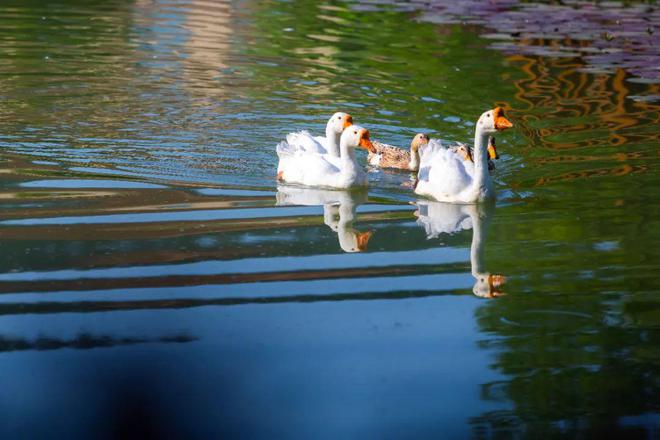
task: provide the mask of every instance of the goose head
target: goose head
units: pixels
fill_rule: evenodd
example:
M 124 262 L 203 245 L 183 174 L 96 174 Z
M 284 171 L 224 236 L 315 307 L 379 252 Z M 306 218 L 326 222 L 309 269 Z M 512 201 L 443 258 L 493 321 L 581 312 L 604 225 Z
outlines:
M 369 138 L 369 131 L 361 126 L 356 125 L 352 125 L 343 131 L 341 138 L 341 144 L 349 148 L 361 147 L 370 151 L 375 152 L 375 149 Z
M 413 139 L 411 143 L 410 148 L 413 153 L 417 153 L 420 147 L 428 144 L 429 140 L 430 140 L 428 136 L 424 133 L 418 133 Z
M 510 121 L 505 118 L 503 108 L 497 107 L 482 114 L 477 123 L 477 127 L 485 134 L 494 134 L 498 132 L 512 127 L 513 125 Z
M 347 113 L 341 112 L 335 112 L 332 116 L 328 121 L 326 128 L 326 133 L 329 131 L 337 135 L 341 135 L 344 129 L 352 125 L 353 123 L 353 119 L 351 115 Z

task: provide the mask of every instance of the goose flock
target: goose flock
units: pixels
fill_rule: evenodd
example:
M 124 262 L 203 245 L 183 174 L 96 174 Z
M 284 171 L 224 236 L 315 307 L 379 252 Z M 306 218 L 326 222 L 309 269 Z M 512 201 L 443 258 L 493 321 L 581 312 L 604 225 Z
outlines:
M 483 266 L 483 253 L 486 226 L 489 215 L 489 204 L 478 203 L 494 199 L 495 193 L 490 175 L 495 167 L 493 162 L 498 156 L 493 135 L 513 126 L 499 107 L 483 113 L 477 121 L 473 147 L 460 143 L 448 145 L 421 132 L 414 136 L 408 150 L 372 140 L 368 130 L 353 123 L 352 115 L 341 112 L 335 113 L 327 122 L 325 136 L 314 136 L 306 131 L 292 132 L 276 146 L 279 159 L 277 178 L 283 185 L 278 185 L 277 205 L 290 205 L 323 206 L 324 222 L 337 235 L 341 249 L 346 252 L 364 252 L 373 231 L 360 231 L 354 228 L 357 206 L 367 200 L 368 179 L 364 168 L 357 162 L 355 148 L 363 148 L 368 151 L 367 162 L 372 167 L 395 169 L 415 174 L 414 193 L 429 199 L 417 201 L 416 222 L 424 228 L 428 239 L 443 234 L 451 234 L 468 229 L 473 229 L 470 261 L 475 282 L 472 293 L 481 297 L 493 298 L 502 295 L 501 287 L 505 280 L 502 275 L 489 273 Z M 358 188 L 363 191 L 347 191 Z
M 368 186 L 367 174 L 356 158 L 355 148 L 368 149 L 368 164 L 375 167 L 397 169 L 416 173 L 415 193 L 433 200 L 453 203 L 470 204 L 495 199 L 495 193 L 490 173 L 495 168 L 492 160 L 498 158 L 493 135 L 512 127 L 512 123 L 505 117 L 502 109 L 498 107 L 483 113 L 475 124 L 474 147 L 461 144 L 446 146 L 439 140 L 429 138 L 424 132 L 414 136 L 409 151 L 372 140 L 367 129 L 353 123 L 352 115 L 338 111 L 327 121 L 325 137 L 312 135 L 305 130 L 288 134 L 285 140 L 277 145 L 278 162 L 277 178 L 280 182 L 308 187 L 343 190 Z

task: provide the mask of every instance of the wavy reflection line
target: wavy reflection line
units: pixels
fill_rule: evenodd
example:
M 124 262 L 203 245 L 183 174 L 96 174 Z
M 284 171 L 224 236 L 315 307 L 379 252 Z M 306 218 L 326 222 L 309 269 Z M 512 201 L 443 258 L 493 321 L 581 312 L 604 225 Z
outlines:
M 200 300 L 230 298 L 257 298 L 310 295 L 314 296 L 337 295 L 349 295 L 368 293 L 383 293 L 402 291 L 430 291 L 454 289 L 469 286 L 473 281 L 469 273 L 438 273 L 431 274 L 342 279 L 319 279 L 304 281 L 281 281 L 175 287 L 156 287 L 85 291 L 70 291 L 7 293 L 0 295 L 0 304 L 20 303 L 24 305 L 46 302 L 82 302 L 91 300 L 101 302 L 147 301 L 160 300 L 176 300 L 184 298 Z
M 637 120 L 629 116 L 626 107 L 626 102 L 629 90 L 625 85 L 625 78 L 626 74 L 624 70 L 619 67 L 611 81 L 612 87 L 615 92 L 614 97 L 614 108 L 611 112 L 607 112 L 602 115 L 604 120 L 610 122 L 611 127 L 610 143 L 615 146 L 622 145 L 628 140 L 619 133 L 623 129 L 637 125 Z
M 518 64 L 525 77 L 514 82 L 516 100 L 527 105 L 527 109 L 543 109 L 544 113 L 543 118 L 591 118 L 593 122 L 584 121 L 578 124 L 573 121 L 569 124 L 559 125 L 555 123 L 553 127 L 543 127 L 536 130 L 530 128 L 530 122 L 538 122 L 542 116 L 529 113 L 522 116 L 523 123 L 520 127 L 529 137 L 538 138 L 543 146 L 555 150 L 598 146 L 604 143 L 614 146 L 620 146 L 635 139 L 643 141 L 657 141 L 660 136 L 656 131 L 647 133 L 632 129 L 644 123 L 658 122 L 660 106 L 651 102 L 631 101 L 630 90 L 626 85 L 627 73 L 622 69 L 617 69 L 613 75 L 599 74 L 587 74 L 579 69 L 584 65 L 579 61 L 517 54 L 506 57 L 510 62 Z M 581 135 L 586 132 L 596 131 L 606 126 L 606 132 L 589 138 Z M 574 133 L 580 139 L 573 141 L 567 133 Z M 658 85 L 649 85 L 650 94 L 657 89 Z M 548 44 L 540 40 L 534 44 Z
M 391 277 L 402 276 L 456 273 L 464 272 L 469 269 L 464 262 L 458 263 L 448 263 L 441 266 L 435 265 L 393 266 L 330 270 L 318 270 L 266 273 L 242 274 L 228 274 L 197 276 L 172 276 L 166 275 L 147 278 L 142 277 L 132 278 L 67 280 L 59 281 L 42 281 L 4 282 L 0 283 L 0 295 L 27 292 L 91 291 L 96 290 L 111 290 L 136 288 L 177 287 L 209 285 L 240 284 L 259 282 L 298 281 L 383 277 L 387 274 Z
M 235 306 L 255 304 L 304 303 L 349 301 L 383 300 L 398 300 L 455 295 L 466 295 L 465 289 L 439 289 L 431 291 L 414 291 L 372 292 L 355 294 L 303 295 L 245 298 L 238 297 L 232 298 L 204 299 L 172 299 L 148 301 L 88 301 L 66 302 L 43 302 L 27 304 L 23 303 L 14 303 L 0 304 L 0 315 L 48 314 L 65 313 L 85 313 L 155 309 L 180 309 L 213 306 Z
M 172 211 L 137 213 L 88 215 L 17 219 L 5 220 L 0 221 L 0 225 L 15 226 L 69 225 L 91 224 L 148 223 L 183 222 L 196 221 L 239 220 L 268 218 L 295 217 L 314 214 L 309 207 L 277 207 L 265 208 L 258 208 L 220 209 L 185 211 Z M 395 211 L 400 210 L 409 211 L 410 207 L 406 206 L 382 205 L 367 205 L 362 207 L 361 212 Z
M 586 179 L 595 177 L 614 176 L 622 176 L 635 173 L 643 172 L 648 170 L 648 166 L 644 165 L 632 166 L 634 165 L 625 164 L 612 168 L 604 168 L 576 171 L 563 174 L 556 176 L 546 176 L 537 180 L 535 186 L 541 186 L 556 182 L 577 180 L 582 179 Z
M 33 281 L 99 279 L 106 279 L 132 277 L 158 277 L 165 274 L 170 276 L 183 275 L 245 274 L 259 272 L 275 272 L 301 270 L 337 269 L 379 267 L 392 265 L 409 266 L 426 263 L 432 259 L 437 262 L 452 263 L 463 260 L 467 250 L 448 247 L 443 249 L 432 248 L 420 250 L 389 252 L 377 252 L 370 254 L 355 253 L 300 256 L 257 257 L 232 260 L 216 260 L 177 264 L 115 267 L 82 270 L 74 269 L 65 269 L 49 271 L 35 271 L 13 272 L 0 274 L 0 281 Z
M 196 221 L 182 222 L 174 221 L 162 223 L 158 222 L 148 223 L 77 224 L 63 228 L 53 225 L 0 227 L 0 239 L 11 240 L 33 240 L 37 239 L 54 240 L 114 240 L 119 236 L 125 239 L 171 238 L 197 235 L 201 233 L 212 233 L 245 232 L 255 230 L 266 230 L 270 229 L 304 227 L 322 224 L 322 218 L 313 215 L 305 216 L 246 218 L 239 221 L 225 220 L 208 220 L 200 219 Z M 372 213 L 366 212 L 360 212 L 360 219 L 365 222 L 382 222 L 395 221 L 409 218 L 410 207 L 403 206 L 398 209 L 391 209 Z

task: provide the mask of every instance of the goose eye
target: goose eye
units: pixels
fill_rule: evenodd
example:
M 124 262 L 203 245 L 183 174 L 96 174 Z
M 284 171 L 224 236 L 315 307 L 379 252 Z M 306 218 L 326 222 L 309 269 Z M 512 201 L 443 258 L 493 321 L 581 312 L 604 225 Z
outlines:
M 337 118 L 340 120 L 343 118 L 340 116 Z
M 489 117 L 492 115 L 489 113 L 486 115 Z
M 354 134 L 357 134 L 357 131 L 354 131 Z

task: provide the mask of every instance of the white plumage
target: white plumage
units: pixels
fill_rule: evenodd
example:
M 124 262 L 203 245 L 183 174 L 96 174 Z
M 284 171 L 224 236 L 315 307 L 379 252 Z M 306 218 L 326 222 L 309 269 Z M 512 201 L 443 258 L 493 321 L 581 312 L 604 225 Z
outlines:
M 497 108 L 483 113 L 476 124 L 473 161 L 465 160 L 462 156 L 451 149 L 446 149 L 438 142 L 431 141 L 420 153 L 420 166 L 415 193 L 440 201 L 456 203 L 474 203 L 496 198 L 488 167 L 488 136 L 498 131 L 509 128 L 513 125 L 505 118 L 501 109 Z
M 277 153 L 279 157 L 278 172 L 278 177 L 280 181 L 314 187 L 321 187 L 341 189 L 367 186 L 367 176 L 363 169 L 358 165 L 355 155 L 355 148 L 359 146 L 370 147 L 369 133 L 366 129 L 353 125 L 342 133 L 340 140 L 340 158 L 327 154 L 321 154 L 308 150 L 306 144 L 282 142 L 277 147 Z

